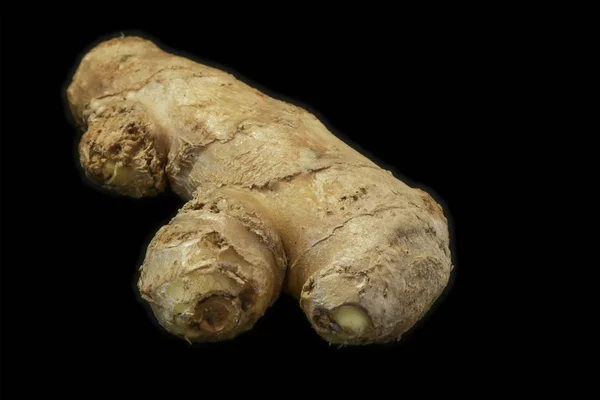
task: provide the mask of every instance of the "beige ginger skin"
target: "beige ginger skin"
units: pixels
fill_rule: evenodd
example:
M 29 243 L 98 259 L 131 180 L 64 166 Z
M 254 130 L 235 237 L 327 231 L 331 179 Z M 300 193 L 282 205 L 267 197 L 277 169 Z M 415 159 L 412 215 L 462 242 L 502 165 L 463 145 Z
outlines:
M 167 331 L 191 341 L 215 341 L 229 339 L 249 329 L 276 299 L 282 288 L 297 298 L 312 326 L 327 342 L 342 344 L 382 343 L 398 339 L 421 318 L 447 285 L 451 269 L 448 226 L 440 206 L 425 192 L 406 185 L 334 136 L 317 118 L 302 108 L 267 96 L 225 72 L 164 52 L 151 42 L 134 36 L 104 41 L 84 56 L 67 91 L 71 111 L 85 132 L 79 146 L 81 164 L 90 179 L 121 194 L 135 197 L 152 196 L 169 187 L 188 202 L 170 222 L 159 230 L 148 247 L 138 285 L 142 297 L 150 304 L 158 321 Z

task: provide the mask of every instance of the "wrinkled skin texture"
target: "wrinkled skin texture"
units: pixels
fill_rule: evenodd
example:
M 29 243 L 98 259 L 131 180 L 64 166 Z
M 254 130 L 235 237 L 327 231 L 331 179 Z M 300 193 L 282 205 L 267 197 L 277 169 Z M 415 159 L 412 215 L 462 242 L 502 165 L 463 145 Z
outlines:
M 250 328 L 277 297 L 282 287 L 296 297 L 315 330 L 330 343 L 362 344 L 397 340 L 421 318 L 447 285 L 451 268 L 448 227 L 441 208 L 427 193 L 407 186 L 334 136 L 314 115 L 299 107 L 273 99 L 224 72 L 162 51 L 151 42 L 133 36 L 102 42 L 84 57 L 68 90 L 69 105 L 78 123 L 86 130 L 80 143 L 81 163 L 89 178 L 122 194 L 137 197 L 153 195 L 169 187 L 188 202 L 168 226 L 161 228 L 149 245 L 138 286 L 142 297 L 149 302 L 159 322 L 169 331 L 191 341 L 212 341 L 228 339 Z

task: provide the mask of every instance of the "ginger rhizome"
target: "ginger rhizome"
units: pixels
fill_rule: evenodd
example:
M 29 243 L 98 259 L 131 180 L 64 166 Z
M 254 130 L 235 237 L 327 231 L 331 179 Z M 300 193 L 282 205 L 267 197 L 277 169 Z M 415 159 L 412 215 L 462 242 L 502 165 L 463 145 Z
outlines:
M 225 72 L 164 52 L 151 42 L 135 37 L 124 37 L 103 42 L 84 56 L 68 89 L 69 104 L 75 118 L 85 131 L 79 146 L 81 164 L 90 179 L 121 194 L 137 197 L 156 195 L 168 186 L 188 202 L 171 222 L 160 229 L 148 247 L 138 285 L 142 297 L 149 303 L 162 327 L 190 341 L 215 341 L 231 338 L 251 327 L 277 298 L 282 288 L 297 298 L 312 326 L 328 342 L 343 344 L 363 344 L 395 340 L 414 325 L 430 307 L 447 284 L 451 268 L 447 221 L 440 207 L 426 192 L 409 187 L 334 136 L 315 116 L 300 107 L 269 97 Z

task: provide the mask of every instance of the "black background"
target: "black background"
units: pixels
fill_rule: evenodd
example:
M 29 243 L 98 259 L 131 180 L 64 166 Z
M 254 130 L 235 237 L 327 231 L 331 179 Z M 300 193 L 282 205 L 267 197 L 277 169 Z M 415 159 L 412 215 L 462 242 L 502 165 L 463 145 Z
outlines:
M 42 9 L 34 20 L 3 15 L 2 50 L 2 257 L 2 330 L 5 382 L 20 376 L 35 376 L 35 384 L 52 393 L 74 394 L 74 382 L 98 390 L 120 383 L 177 387 L 194 375 L 201 386 L 215 377 L 259 375 L 266 381 L 275 372 L 289 374 L 292 386 L 301 389 L 304 382 L 324 379 L 337 372 L 361 379 L 371 376 L 400 379 L 400 368 L 421 365 L 418 370 L 451 375 L 456 372 L 455 362 L 473 366 L 497 353 L 484 317 L 487 306 L 482 290 L 490 282 L 480 269 L 485 220 L 478 205 L 487 194 L 480 188 L 487 177 L 481 166 L 497 126 L 489 110 L 494 107 L 490 95 L 504 84 L 503 62 L 497 55 L 496 37 L 478 26 L 438 16 L 436 20 L 386 17 L 385 9 L 375 16 L 316 18 L 319 10 L 296 19 L 240 14 L 233 18 L 230 12 L 204 13 L 179 9 L 179 14 L 149 21 L 140 16 L 122 15 L 113 8 L 82 12 L 71 9 L 44 18 Z M 82 54 L 101 39 L 117 36 L 122 32 L 154 39 L 164 48 L 228 70 L 271 95 L 308 107 L 341 137 L 409 184 L 428 189 L 443 206 L 451 224 L 453 260 L 456 267 L 451 286 L 428 318 L 398 344 L 352 348 L 329 346 L 314 333 L 294 300 L 285 294 L 251 331 L 228 343 L 191 346 L 160 331 L 138 299 L 135 288 L 136 274 L 146 245 L 156 230 L 173 216 L 182 202 L 169 192 L 153 199 L 134 200 L 105 194 L 87 183 L 79 167 L 75 149 L 81 133 L 72 122 L 64 101 L 64 90 Z

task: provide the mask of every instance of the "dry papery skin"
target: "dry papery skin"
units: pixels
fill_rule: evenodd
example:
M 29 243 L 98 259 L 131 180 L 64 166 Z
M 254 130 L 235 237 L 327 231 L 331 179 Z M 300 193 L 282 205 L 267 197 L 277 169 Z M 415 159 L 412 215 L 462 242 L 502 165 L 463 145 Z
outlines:
M 447 221 L 440 206 L 425 192 L 406 185 L 334 136 L 314 115 L 299 107 L 268 96 L 242 82 L 230 74 L 163 51 L 151 42 L 133 36 L 103 41 L 84 56 L 67 91 L 72 114 L 85 131 L 79 146 L 81 165 L 92 180 L 121 194 L 137 197 L 156 195 L 168 186 L 188 202 L 171 222 L 160 229 L 148 247 L 138 286 L 142 297 L 150 304 L 160 324 L 170 332 L 191 341 L 215 341 L 229 339 L 251 328 L 278 296 L 282 287 L 296 297 L 314 329 L 328 342 L 340 344 L 382 343 L 398 339 L 422 317 L 446 286 L 451 269 Z

